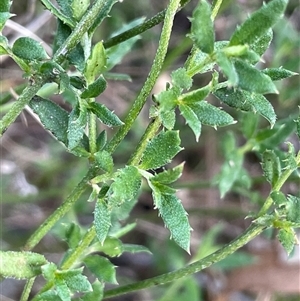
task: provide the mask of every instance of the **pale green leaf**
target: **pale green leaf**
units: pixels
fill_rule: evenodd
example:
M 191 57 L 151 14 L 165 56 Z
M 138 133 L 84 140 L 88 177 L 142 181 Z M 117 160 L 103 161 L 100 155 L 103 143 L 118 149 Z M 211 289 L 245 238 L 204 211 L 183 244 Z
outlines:
M 104 129 L 99 135 L 97 138 L 96 145 L 97 143 L 97 148 L 98 150 L 102 150 L 106 144 L 107 140 L 107 133 Z
M 99 152 L 94 153 L 94 157 L 96 161 L 97 166 L 106 172 L 111 172 L 113 168 L 113 159 L 110 153 L 104 150 L 97 151 Z
M 282 68 L 268 68 L 261 71 L 268 76 L 274 81 L 284 79 L 293 76 L 298 75 L 298 73 L 293 72 L 289 70 Z
M 149 180 L 159 182 L 165 184 L 169 184 L 174 182 L 179 179 L 179 178 L 182 174 L 184 163 L 182 163 L 174 168 L 167 170 L 164 171 L 154 175 L 154 176 Z
M 112 208 L 110 208 L 104 199 L 99 198 L 96 203 L 94 214 L 94 223 L 97 237 L 101 244 L 104 242 L 108 234 L 109 230 L 111 226 L 111 214 Z
M 216 54 L 216 61 L 219 66 L 224 74 L 228 79 L 229 85 L 231 86 L 235 86 L 238 84 L 239 80 L 239 78 L 234 66 L 234 65 L 232 62 L 223 51 L 218 51 Z
M 270 77 L 266 75 L 261 71 L 257 69 L 251 65 L 239 59 L 237 59 L 234 64 L 236 72 L 237 72 L 239 81 L 238 80 L 238 85 L 241 89 L 261 94 L 272 93 L 278 93 L 277 89 Z
M 110 257 L 116 257 L 120 256 L 123 252 L 123 246 L 122 241 L 117 238 L 108 236 L 99 250 L 104 253 Z
M 47 261 L 43 255 L 37 253 L 21 251 L 22 252 L 6 251 L 0 251 L 0 276 L 7 278 L 29 279 L 38 275 L 42 273 L 41 266 L 46 265 Z
M 56 275 L 57 267 L 54 263 L 50 262 L 52 263 L 48 263 L 42 266 L 42 269 L 41 267 L 43 277 L 48 281 L 53 281 Z
M 47 291 L 37 295 L 35 298 L 35 301 L 62 301 L 62 299 L 58 296 L 56 291 L 54 290 L 51 290 Z
M 199 139 L 201 132 L 202 125 L 196 114 L 192 109 L 192 108 L 187 105 L 181 104 L 183 105 L 179 105 L 179 109 L 181 113 L 181 115 L 185 118 L 186 122 L 190 128 L 191 128 L 195 135 L 197 143 L 199 140 Z
M 192 78 L 188 75 L 186 69 L 184 68 L 180 68 L 175 71 L 172 72 L 171 75 L 173 85 L 182 88 L 180 89 L 185 89 L 187 90 L 191 88 L 193 82 Z
M 63 301 L 71 301 L 71 293 L 68 287 L 63 278 L 60 278 L 55 280 L 56 290 L 58 295 L 61 299 Z
M 268 29 L 265 34 L 260 37 L 257 41 L 252 44 L 251 45 L 251 49 L 260 56 L 262 56 L 269 47 L 271 42 L 273 38 L 273 33 L 272 29 Z M 258 62 L 258 60 L 257 60 L 255 61 L 251 62 L 254 63 Z
M 0 11 L 0 33 L 4 27 L 7 20 L 12 16 L 14 16 L 8 12 L 10 11 L 3 11 L 5 12 Z
M 80 21 L 81 18 L 84 14 L 88 8 L 90 4 L 90 0 L 72 0 L 71 9 L 72 7 L 73 17 L 78 21 Z
M 73 222 L 71 223 L 66 225 L 65 234 L 65 241 L 67 242 L 70 249 L 75 249 L 78 245 L 82 237 L 81 232 L 79 225 Z
M 208 125 L 213 127 L 216 128 L 220 126 L 226 126 L 235 123 L 234 119 L 227 113 L 203 100 L 202 102 L 191 104 L 190 103 L 190 107 L 195 113 L 202 124 Z
M 86 276 L 82 275 L 83 268 L 79 268 L 79 269 L 68 271 L 63 275 L 63 278 L 69 289 L 73 292 L 88 292 L 92 291 L 92 287 Z
M 84 259 L 84 263 L 87 267 L 100 281 L 114 284 L 118 284 L 117 280 L 116 279 L 116 268 L 108 259 L 98 255 L 89 255 Z
M 175 155 L 182 149 L 180 146 L 180 140 L 178 131 L 162 131 L 149 142 L 145 150 L 144 154 L 142 158 L 142 163 L 140 164 L 140 168 L 145 169 L 153 169 L 158 168 L 170 162 Z
M 123 123 L 118 117 L 118 116 L 108 109 L 105 105 L 95 102 L 91 102 L 88 108 L 98 117 L 101 122 L 110 127 L 119 126 L 123 125 Z
M 160 207 L 158 207 L 159 212 L 166 226 L 171 232 L 171 237 L 180 247 L 189 252 L 190 246 L 190 234 L 191 228 L 188 221 L 187 214 L 182 205 L 179 199 L 174 195 L 165 194 L 167 195 L 161 195 L 161 202 Z
M 264 175 L 267 180 L 272 186 L 273 187 L 277 182 L 281 174 L 281 168 L 280 161 L 278 157 L 274 152 L 273 150 L 267 150 L 263 153 L 262 158 L 262 167 L 264 174 Z
M 192 91 L 181 95 L 178 98 L 178 103 L 181 104 L 189 104 L 202 101 L 203 100 L 208 96 L 212 89 L 210 84 L 208 85 L 203 87 Z
M 133 254 L 135 253 L 139 253 L 143 252 L 144 253 L 148 253 L 152 254 L 152 252 L 146 247 L 142 245 L 128 244 L 124 244 L 123 246 L 123 250 L 124 252 L 128 252 Z
M 273 191 L 270 196 L 271 196 L 271 197 L 273 201 L 275 205 L 276 203 L 276 206 L 280 207 L 287 204 L 287 200 L 284 194 L 280 191 Z
M 193 13 L 191 20 L 191 32 L 190 37 L 195 43 L 196 47 L 205 53 L 209 54 L 213 52 L 214 48 L 214 38 L 215 40 L 213 23 L 211 17 L 211 9 L 210 5 L 206 0 L 202 0 L 197 6 Z
M 251 45 L 257 41 L 266 34 L 269 29 L 282 17 L 288 2 L 288 0 L 274 0 L 263 5 L 260 9 L 255 12 L 235 31 L 230 40 L 230 45 L 234 45 L 247 44 Z
M 48 58 L 48 56 L 44 49 L 39 42 L 36 41 L 31 38 L 27 37 L 21 37 L 16 40 L 13 45 L 12 50 L 13 54 L 24 60 L 43 60 Z
M 5 54 L 7 54 L 11 52 L 8 42 L 7 38 L 3 36 L 0 35 L 0 55 Z
M 93 291 L 91 292 L 86 293 L 82 298 L 82 301 L 93 301 L 98 300 L 98 301 L 102 300 L 103 296 L 104 287 L 104 283 L 97 280 L 92 284 L 92 287 Z
M 286 229 L 280 229 L 278 233 L 278 238 L 282 245 L 286 251 L 288 255 L 292 252 L 297 242 L 296 238 L 296 234 L 294 230 L 292 228 L 288 228 Z
M 40 119 L 43 126 L 53 134 L 56 139 L 60 141 L 66 145 L 68 144 L 68 128 L 69 116 L 68 112 L 63 109 L 59 106 L 53 102 L 47 99 L 42 98 L 38 96 L 36 96 L 30 101 L 29 105 L 38 116 Z
M 287 220 L 296 223 L 300 223 L 300 198 L 292 195 L 288 195 L 287 212 Z
M 172 110 L 160 110 L 159 112 L 159 116 L 162 122 L 162 125 L 168 130 L 172 130 L 174 128 L 176 120 L 176 114 L 174 109 L 170 109 Z
M 101 74 L 97 79 L 97 80 L 92 83 L 82 92 L 81 97 L 82 98 L 84 99 L 89 98 L 94 98 L 98 96 L 102 93 L 103 93 L 106 88 L 107 84 L 107 83 L 103 76 Z

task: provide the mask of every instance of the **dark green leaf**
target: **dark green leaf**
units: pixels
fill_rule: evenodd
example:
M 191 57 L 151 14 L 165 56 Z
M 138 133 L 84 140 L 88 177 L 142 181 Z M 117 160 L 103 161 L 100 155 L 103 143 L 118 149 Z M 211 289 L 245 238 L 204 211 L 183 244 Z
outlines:
M 146 169 L 153 169 L 158 168 L 170 162 L 175 155 L 182 149 L 180 146 L 180 140 L 178 131 L 162 131 L 148 143 L 142 158 L 142 162 L 139 168 Z
M 181 104 L 191 104 L 197 102 L 199 102 L 203 100 L 208 96 L 212 89 L 210 84 L 206 86 L 196 90 L 183 94 L 178 97 L 178 103 Z
M 103 76 L 101 75 L 100 75 L 95 82 L 94 82 L 87 87 L 86 90 L 83 91 L 81 95 L 81 98 L 85 99 L 88 98 L 94 98 L 100 95 L 106 89 L 107 83 Z
M 0 5 L 0 12 L 9 12 L 10 10 L 10 9 L 12 2 L 11 0 L 1 0 Z
M 298 73 L 293 72 L 283 68 L 267 68 L 269 69 L 265 69 L 261 71 L 268 76 L 274 81 L 283 79 L 296 75 L 298 75 Z
M 172 195 L 176 193 L 176 189 L 173 188 L 163 184 L 155 181 L 150 178 L 149 186 L 150 186 L 153 191 L 155 191 L 155 193 L 159 192 L 159 194 L 165 194 Z M 159 207 L 159 203 L 154 204 L 158 207 Z
M 270 28 L 282 17 L 286 7 L 288 0 L 273 0 L 262 6 L 260 9 L 255 12 L 235 31 L 230 40 L 230 45 L 250 44 L 250 45 L 258 41 L 261 37 L 265 35 Z
M 22 252 L 6 251 L 0 251 L 0 258 L 1 262 L 0 267 L 0 277 L 10 278 L 25 279 L 29 279 L 38 275 L 42 273 L 41 270 L 41 266 L 46 265 L 47 261 L 43 255 L 37 253 L 21 251 Z
M 251 65 L 243 61 L 238 59 L 236 60 L 234 65 L 239 79 L 238 85 L 241 89 L 261 94 L 272 93 L 278 93 L 277 89 L 270 77 L 269 77 Z
M 171 232 L 171 237 L 180 247 L 189 252 L 190 244 L 190 234 L 191 228 L 188 221 L 187 214 L 182 205 L 179 199 L 174 195 L 165 194 L 167 195 L 161 195 L 161 202 L 160 207 L 158 207 L 161 216 L 166 226 Z
M 60 141 L 66 145 L 68 144 L 68 133 L 67 135 L 68 127 L 69 116 L 68 112 L 63 109 L 59 106 L 53 102 L 47 99 L 42 98 L 38 96 L 36 96 L 30 101 L 29 105 L 33 110 L 39 117 L 43 126 L 53 134 L 56 139 Z
M 197 143 L 199 140 L 199 139 L 201 132 L 202 125 L 195 112 L 187 105 L 181 104 L 183 105 L 179 105 L 179 109 L 181 113 L 181 115 L 185 118 L 186 122 L 190 128 L 191 128 L 195 135 Z
M 202 124 L 208 125 L 213 127 L 216 128 L 219 126 L 226 126 L 235 123 L 234 119 L 227 113 L 203 100 L 202 102 L 196 103 L 190 105 L 191 108 L 195 113 Z
M 119 119 L 117 115 L 116 115 L 111 111 L 104 105 L 96 102 L 91 102 L 89 105 L 89 109 L 98 117 L 101 122 L 110 127 L 119 126 L 123 125 L 123 122 Z
M 12 48 L 12 52 L 17 56 L 22 59 L 29 60 L 43 60 L 48 58 L 48 56 L 44 49 L 39 42 L 36 41 L 31 38 L 27 37 L 22 37 L 17 39 L 14 43 Z
M 80 21 L 81 18 L 86 11 L 90 5 L 90 0 L 72 0 L 72 2 L 71 6 L 73 14 L 71 15 L 78 21 Z
M 197 6 L 193 13 L 191 20 L 191 32 L 190 37 L 195 43 L 196 47 L 205 53 L 209 54 L 213 52 L 214 48 L 214 38 L 215 40 L 213 23 L 211 17 L 211 9 L 210 5 L 206 0 L 202 0 Z
M 185 68 L 180 68 L 171 73 L 172 83 L 176 86 L 182 89 L 186 89 L 187 90 L 191 88 L 193 81 L 191 77 L 190 76 L 189 77 Z
M 61 10 L 64 14 L 70 18 L 74 17 L 73 16 L 72 8 L 72 4 L 73 0 L 57 0 L 57 2 Z
M 160 173 L 153 176 L 150 180 L 153 181 L 159 182 L 165 184 L 169 184 L 175 182 L 182 174 L 184 163 L 182 163 L 174 168 L 160 172 Z
M 239 80 L 238 75 L 235 69 L 234 65 L 224 52 L 220 51 L 219 50 L 216 54 L 216 59 L 217 63 L 220 67 L 225 76 L 228 78 L 229 85 L 231 86 L 235 86 L 238 84 Z
M 272 186 L 272 187 L 276 184 L 281 173 L 281 167 L 280 162 L 278 157 L 274 152 L 273 150 L 267 150 L 263 153 L 262 158 L 262 167 L 264 174 L 264 175 L 267 180 Z
M 287 220 L 296 223 L 300 223 L 300 198 L 292 195 L 288 195 L 287 212 Z
M 71 112 L 69 116 L 68 129 L 68 148 L 71 150 L 78 146 L 83 137 L 85 129 L 87 122 L 87 114 L 86 110 L 81 110 L 81 109 L 78 104 Z
M 79 225 L 72 222 L 71 224 L 67 224 L 67 226 L 65 232 L 65 239 L 68 244 L 70 249 L 75 249 L 78 245 L 82 237 L 81 235 L 81 231 Z
M 114 284 L 118 284 L 117 280 L 116 279 L 116 268 L 108 259 L 98 255 L 88 255 L 84 260 L 84 262 L 87 267 L 100 281 Z
M 71 85 L 77 89 L 81 90 L 82 89 L 86 88 L 86 83 L 84 79 L 78 76 L 71 76 L 69 77 L 70 83 Z
M 96 77 L 100 74 L 103 73 L 106 68 L 106 63 L 107 59 L 105 50 L 103 46 L 103 42 L 101 41 L 94 46 L 90 56 L 87 61 L 85 66 L 84 73 L 85 76 L 88 82 L 89 83 L 93 82 Z
M 223 102 L 229 106 L 244 111 L 248 111 L 258 113 L 268 120 L 272 127 L 275 123 L 276 119 L 276 115 L 272 106 L 266 98 L 262 95 L 241 90 L 237 90 L 226 88 L 222 88 L 212 93 Z
M 249 139 L 253 137 L 257 128 L 259 116 L 258 114 L 254 114 L 250 112 L 246 113 L 243 113 L 241 116 L 240 125 L 241 123 L 241 128 L 242 132 L 247 139 Z
M 127 166 L 117 171 L 116 176 L 113 183 L 111 184 L 109 192 L 110 194 L 109 200 L 109 204 L 114 204 L 119 205 L 124 202 L 130 201 L 136 198 L 139 190 L 141 186 L 141 176 L 137 168 L 133 166 Z
M 108 205 L 104 199 L 99 198 L 96 203 L 94 214 L 94 223 L 96 231 L 97 236 L 101 244 L 104 242 L 108 234 L 109 230 L 111 226 L 111 214 L 112 210 Z
M 86 293 L 82 299 L 82 301 L 93 301 L 97 300 L 98 301 L 102 300 L 103 296 L 104 287 L 104 283 L 100 282 L 97 279 L 92 285 L 92 287 L 93 291 L 91 292 Z
M 273 201 L 276 205 L 276 206 L 280 207 L 287 204 L 287 200 L 284 194 L 280 191 L 273 191 L 270 196 L 273 200 Z
M 123 247 L 123 251 L 125 252 L 134 253 L 132 254 L 137 253 L 143 252 L 144 253 L 148 253 L 152 254 L 152 252 L 146 247 L 142 245 L 128 244 L 124 244 Z
M 111 155 L 111 154 L 104 150 L 102 150 L 95 153 L 94 152 L 94 156 L 96 160 L 97 165 L 103 170 L 106 172 L 111 172 L 113 168 L 113 159 Z
M 100 251 L 104 253 L 110 257 L 115 257 L 120 256 L 123 252 L 123 245 L 121 241 L 117 238 L 108 236 L 104 242 L 104 244 L 101 248 Z
M 278 238 L 282 245 L 286 251 L 288 255 L 293 251 L 294 247 L 297 242 L 296 239 L 296 235 L 293 229 L 291 228 L 287 228 L 289 229 L 280 229 L 278 233 Z
M 104 129 L 99 135 L 97 138 L 96 145 L 97 143 L 97 148 L 98 150 L 102 150 L 106 144 L 107 140 L 107 133 Z

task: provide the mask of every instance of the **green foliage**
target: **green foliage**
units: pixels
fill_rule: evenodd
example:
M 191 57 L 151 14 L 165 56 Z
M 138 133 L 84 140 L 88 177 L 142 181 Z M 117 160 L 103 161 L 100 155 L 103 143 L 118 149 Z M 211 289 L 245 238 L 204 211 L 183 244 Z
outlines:
M 282 87 L 274 82 L 298 75 L 290 70 L 270 64 L 269 68 L 263 69 L 263 55 L 269 47 L 273 38 L 273 26 L 283 16 L 288 0 L 273 0 L 261 6 L 236 28 L 229 40 L 218 41 L 214 22 L 223 1 L 199 1 L 190 18 L 191 28 L 187 34 L 191 49 L 185 62 L 180 61 L 171 73 L 171 81 L 165 85 L 166 89 L 156 93 L 149 112 L 150 120 L 148 127 L 143 129 L 136 120 L 145 104 L 162 69 L 168 48 L 174 16 L 188 1 L 170 0 L 166 9 L 149 21 L 139 17 L 129 23 L 113 21 L 119 29 L 110 33 L 114 38 L 105 41 L 101 40 L 106 28 L 102 21 L 110 14 L 114 15 L 113 5 L 120 1 L 57 0 L 57 7 L 47 0 L 42 0 L 43 5 L 58 19 L 53 44 L 53 55 L 49 58 L 42 45 L 29 37 L 22 37 L 16 40 L 10 49 L 8 38 L 0 34 L 0 55 L 9 55 L 29 79 L 28 85 L 0 121 L 1 136 L 27 105 L 39 118 L 41 125 L 58 141 L 79 160 L 85 161 L 88 169 L 86 176 L 75 187 L 68 197 L 30 237 L 23 252 L 1 251 L 1 276 L 28 280 L 42 274 L 45 285 L 33 300 L 88 301 L 97 300 L 138 289 L 169 282 L 197 272 L 217 262 L 216 268 L 228 269 L 252 260 L 244 254 L 236 251 L 267 228 L 278 228 L 278 238 L 289 255 L 297 242 L 294 230 L 300 226 L 300 199 L 298 195 L 285 194 L 280 190 L 287 181 L 299 178 L 300 155 L 291 143 L 282 144 L 294 134 L 300 135 L 300 119 L 286 101 L 286 106 L 292 113 L 286 118 L 271 97 L 264 94 L 278 94 Z M 222 198 L 234 191 L 258 205 L 257 199 L 264 201 L 260 210 L 253 217 L 252 225 L 236 239 L 218 250 L 214 242 L 219 229 L 214 228 L 204 236 L 202 249 L 195 255 L 195 262 L 168 274 L 149 280 L 104 292 L 105 283 L 118 285 L 116 268 L 110 259 L 124 253 L 151 252 L 144 246 L 123 243 L 121 237 L 133 229 L 136 224 L 125 224 L 145 187 L 144 181 L 152 194 L 154 208 L 170 232 L 172 240 L 183 250 L 190 253 L 191 226 L 174 184 L 184 172 L 184 163 L 179 164 L 182 141 L 186 141 L 182 120 L 189 126 L 198 142 L 207 125 L 219 131 L 220 150 L 223 160 L 220 170 L 209 182 L 211 186 L 216 185 Z M 121 117 L 102 102 L 103 93 L 112 80 L 131 80 L 130 75 L 111 72 L 141 39 L 148 42 L 146 36 L 139 35 L 165 18 L 157 52 L 149 74 L 130 110 Z M 62 229 L 60 235 L 68 247 L 59 265 L 48 261 L 40 254 L 30 252 L 55 224 Z M 253 191 L 254 180 L 248 171 L 245 156 L 250 151 L 261 161 L 263 179 L 270 183 L 270 192 L 266 198 Z M 82 194 L 89 203 L 87 210 L 94 206 L 93 222 L 82 227 L 71 209 Z M 176 288 L 172 300 L 198 300 L 197 285 L 192 277 Z M 9 11 L 11 2 L 6 0 L 0 3 L 0 31 L 4 28 L 6 21 L 12 16 Z M 119 154 L 129 146 L 129 162 L 120 161 Z M 54 94 L 66 101 L 64 108 L 49 98 Z M 59 220 L 70 211 L 71 222 L 59 226 Z M 120 152 L 114 152 L 130 130 L 130 143 L 122 143 Z M 22 296 L 29 296 L 29 281 Z M 88 277 L 92 275 L 96 280 L 92 285 Z M 89 194 L 83 194 L 88 186 L 92 187 Z M 227 106 L 220 109 L 218 101 Z M 51 93 L 44 94 L 50 85 Z M 136 143 L 136 134 L 141 140 Z M 126 8 L 124 3 L 117 5 Z

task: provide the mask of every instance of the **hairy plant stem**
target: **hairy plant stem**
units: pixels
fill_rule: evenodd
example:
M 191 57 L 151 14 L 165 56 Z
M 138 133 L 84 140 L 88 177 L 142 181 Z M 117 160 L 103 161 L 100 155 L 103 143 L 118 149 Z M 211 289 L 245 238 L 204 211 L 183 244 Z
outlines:
M 87 174 L 75 188 L 62 204 L 46 219 L 43 223 L 31 236 L 28 240 L 23 249 L 28 251 L 33 249 L 47 233 L 54 225 L 57 221 L 67 213 L 78 199 L 82 193 L 86 190 L 89 180 L 95 176 L 96 170 L 95 168 L 90 168 Z
M 36 277 L 32 277 L 34 278 L 31 278 L 27 280 L 21 296 L 20 301 L 27 301 L 28 299 L 33 285 Z
M 95 114 L 91 113 L 89 115 L 89 150 L 92 155 L 97 151 L 97 147 L 96 143 L 97 137 L 97 119 Z
M 30 85 L 24 89 L 22 93 L 19 97 L 17 101 L 15 101 L 13 105 L 7 113 L 0 121 L 0 138 L 6 130 L 16 119 L 25 107 L 25 106 L 29 104 L 30 100 L 33 98 L 44 83 L 44 79 L 36 77 L 35 82 Z
M 235 252 L 254 238 L 267 228 L 266 226 L 252 224 L 239 236 L 231 242 L 226 245 L 210 255 L 209 255 L 204 258 L 175 271 L 171 272 L 158 276 L 135 283 L 109 290 L 104 293 L 104 299 L 139 290 L 152 287 L 158 285 L 162 285 L 198 272 L 202 270 L 223 259 L 229 255 Z
M 146 101 L 153 88 L 162 68 L 167 51 L 168 46 L 171 34 L 174 17 L 179 6 L 181 0 L 171 0 L 166 12 L 163 26 L 158 48 L 154 59 L 152 67 L 144 85 L 141 90 L 138 96 L 124 121 L 124 125 L 120 127 L 118 131 L 115 135 L 107 145 L 106 147 L 106 151 L 113 152 L 124 138 L 131 128 L 134 122 L 138 116 Z
M 214 0 L 212 6 L 212 10 L 211 19 L 214 20 L 217 15 L 222 4 L 223 0 Z

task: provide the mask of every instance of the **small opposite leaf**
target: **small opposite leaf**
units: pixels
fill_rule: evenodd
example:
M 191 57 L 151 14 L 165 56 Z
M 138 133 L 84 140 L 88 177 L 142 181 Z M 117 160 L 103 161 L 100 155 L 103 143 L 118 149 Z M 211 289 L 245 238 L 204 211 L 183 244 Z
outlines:
M 263 36 L 264 36 L 269 29 L 282 17 L 288 2 L 288 0 L 273 0 L 264 5 L 258 10 L 255 12 L 239 27 L 237 29 L 232 36 L 230 41 L 230 45 L 234 45 L 247 44 L 251 45 L 257 41 Z
M 241 89 L 260 94 L 273 93 L 279 93 L 276 87 L 269 76 L 266 75 L 251 65 L 241 60 L 237 59 L 234 64 L 236 71 L 238 75 L 238 85 Z
M 20 58 L 27 60 L 43 60 L 48 58 L 48 56 L 44 49 L 39 42 L 28 37 L 21 37 L 15 41 L 13 45 L 12 50 L 13 53 Z
M 181 115 L 185 118 L 186 122 L 190 128 L 191 128 L 195 135 L 196 140 L 198 143 L 201 132 L 201 130 L 202 126 L 200 121 L 198 118 L 197 114 L 187 105 L 181 104 L 183 105 L 179 105 L 179 109 L 181 113 Z
M 111 154 L 104 150 L 102 150 L 95 153 L 94 152 L 94 156 L 96 160 L 97 165 L 103 170 L 106 172 L 111 172 L 113 168 L 113 159 L 111 155 Z
M 38 116 L 40 119 L 44 127 L 48 130 L 54 135 L 56 139 L 60 141 L 66 145 L 68 144 L 68 128 L 69 116 L 68 112 L 63 109 L 59 106 L 53 102 L 47 99 L 42 98 L 38 96 L 34 96 L 32 100 L 30 101 L 29 105 Z
M 214 48 L 214 38 L 215 40 L 213 23 L 211 17 L 211 9 L 210 5 L 206 0 L 202 0 L 197 6 L 193 13 L 191 20 L 192 24 L 191 27 L 191 31 L 190 38 L 194 41 L 196 46 L 202 51 L 209 54 L 213 52 Z
M 170 162 L 175 155 L 182 149 L 180 146 L 180 140 L 178 131 L 162 131 L 148 143 L 142 158 L 142 162 L 139 168 L 146 169 L 153 169 L 158 168 Z
M 109 230 L 111 226 L 111 209 L 108 205 L 104 199 L 99 198 L 96 203 L 94 214 L 94 222 L 97 236 L 101 244 L 104 242 L 108 234 Z
M 192 104 L 190 106 L 191 108 L 195 113 L 198 117 L 198 118 L 203 124 L 211 126 L 215 128 L 219 127 L 220 126 L 226 126 L 235 123 L 234 119 L 227 113 L 205 101 L 203 101 L 198 103 Z
M 101 122 L 110 127 L 119 126 L 123 125 L 123 122 L 119 119 L 117 115 L 116 115 L 111 111 L 104 105 L 96 102 L 91 102 L 89 105 L 89 109 L 99 118 Z
M 282 68 L 267 68 L 269 69 L 265 69 L 261 71 L 268 76 L 274 81 L 283 79 L 296 75 L 298 75 L 298 73 L 293 72 L 289 70 Z
M 116 279 L 116 268 L 108 259 L 98 255 L 90 255 L 85 258 L 83 262 L 87 267 L 100 281 L 109 283 L 114 284 L 118 284 L 118 283 Z
M 182 174 L 184 163 L 182 163 L 174 168 L 160 172 L 160 173 L 153 176 L 150 180 L 153 181 L 159 182 L 165 184 L 169 184 L 175 182 Z
M 274 152 L 273 150 L 267 150 L 263 153 L 262 160 L 262 166 L 264 173 L 264 175 L 268 182 L 273 186 L 275 185 L 281 173 L 281 167 L 280 162 L 278 157 Z
M 101 74 L 97 79 L 97 80 L 92 83 L 82 92 L 81 97 L 82 98 L 84 99 L 89 98 L 94 98 L 100 95 L 106 89 L 107 83 L 103 76 Z
M 187 90 L 191 88 L 193 81 L 191 77 L 190 76 L 189 77 L 185 68 L 180 68 L 175 71 L 172 72 L 171 75 L 173 85 L 182 88 L 180 89 L 185 89 Z
M 29 252 L 0 251 L 0 276 L 7 278 L 29 279 L 38 275 L 42 273 L 41 270 L 41 266 L 46 264 L 48 262 L 43 255 L 37 253 Z
M 161 206 L 158 208 L 161 216 L 166 226 L 171 232 L 171 237 L 178 245 L 189 253 L 190 245 L 190 234 L 191 228 L 188 221 L 187 214 L 182 205 L 179 199 L 174 195 L 161 195 Z
M 278 238 L 282 245 L 286 251 L 288 255 L 293 251 L 294 247 L 297 242 L 296 239 L 296 235 L 293 229 L 291 228 L 287 228 L 289 229 L 280 229 L 278 234 Z
M 289 195 L 288 197 L 287 210 L 287 220 L 296 223 L 300 223 L 300 198 L 292 195 Z

